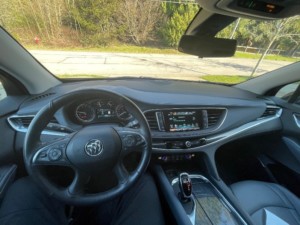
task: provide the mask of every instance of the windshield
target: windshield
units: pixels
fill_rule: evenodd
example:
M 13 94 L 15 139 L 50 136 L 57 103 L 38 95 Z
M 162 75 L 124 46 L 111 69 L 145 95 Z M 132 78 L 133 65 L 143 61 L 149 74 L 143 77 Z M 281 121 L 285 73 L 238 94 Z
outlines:
M 1 0 L 1 6 L 0 25 L 15 37 L 35 57 L 56 76 L 63 79 L 78 78 L 93 78 L 102 79 L 120 77 L 149 77 L 163 79 L 174 79 L 217 82 L 222 83 L 238 83 L 300 60 L 300 21 L 299 16 L 287 19 L 274 21 L 257 21 L 245 19 L 238 19 L 216 35 L 220 37 L 238 40 L 237 52 L 233 58 L 200 58 L 177 52 L 177 48 L 180 38 L 200 8 L 193 0 L 178 1 L 126 0 L 122 1 L 114 0 L 75 0 L 71 1 L 61 0 L 46 1 L 34 0 Z

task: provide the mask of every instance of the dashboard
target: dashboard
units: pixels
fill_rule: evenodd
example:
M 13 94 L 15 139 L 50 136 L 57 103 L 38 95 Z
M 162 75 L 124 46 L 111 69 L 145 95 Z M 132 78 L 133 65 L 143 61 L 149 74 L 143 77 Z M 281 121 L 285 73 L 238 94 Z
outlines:
M 9 123 L 17 132 L 17 139 L 16 148 L 21 150 L 26 131 L 35 114 L 50 101 L 60 96 L 76 90 L 87 89 L 95 89 L 108 90 L 129 99 L 136 104 L 143 113 L 151 130 L 153 152 L 161 154 L 176 153 L 214 152 L 219 146 L 234 140 L 248 136 L 282 129 L 280 118 L 281 110 L 271 99 L 263 98 L 250 92 L 227 86 L 184 81 L 133 79 L 125 79 L 123 80 L 108 80 L 75 82 L 65 83 L 51 89 L 39 96 L 35 96 L 23 103 L 18 112 L 7 119 Z M 89 99 L 83 98 L 75 99 L 58 111 L 48 125 L 44 133 L 45 137 L 66 135 L 91 124 L 99 123 L 108 124 L 112 123 L 120 126 L 133 128 L 138 127 L 134 118 L 124 105 L 122 99 L 113 95 L 106 94 Z

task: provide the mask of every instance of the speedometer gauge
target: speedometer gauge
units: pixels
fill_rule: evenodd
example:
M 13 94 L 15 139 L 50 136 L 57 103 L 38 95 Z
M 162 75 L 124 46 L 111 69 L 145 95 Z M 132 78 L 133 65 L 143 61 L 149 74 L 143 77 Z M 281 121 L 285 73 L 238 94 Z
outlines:
M 116 114 L 118 118 L 125 121 L 131 119 L 132 117 L 132 116 L 127 110 L 124 105 L 120 104 L 121 105 L 117 105 L 116 110 Z
M 92 106 L 91 106 L 87 104 L 79 104 L 81 105 L 77 106 L 75 113 L 77 119 L 82 122 L 92 122 L 90 121 L 94 120 L 96 113 L 95 115 L 95 111 Z

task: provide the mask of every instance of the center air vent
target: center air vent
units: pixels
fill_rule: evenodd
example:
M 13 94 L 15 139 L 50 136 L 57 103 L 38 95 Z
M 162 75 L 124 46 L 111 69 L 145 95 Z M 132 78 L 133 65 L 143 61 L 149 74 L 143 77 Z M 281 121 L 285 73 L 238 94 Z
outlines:
M 145 116 L 148 122 L 150 129 L 153 130 L 158 131 L 159 129 L 157 120 L 156 115 L 157 114 L 153 111 L 149 112 L 147 112 L 146 111 Z
M 218 124 L 219 123 L 222 116 L 225 110 L 223 109 L 207 109 L 206 112 L 207 110 L 207 115 L 208 127 L 206 128 L 211 128 Z

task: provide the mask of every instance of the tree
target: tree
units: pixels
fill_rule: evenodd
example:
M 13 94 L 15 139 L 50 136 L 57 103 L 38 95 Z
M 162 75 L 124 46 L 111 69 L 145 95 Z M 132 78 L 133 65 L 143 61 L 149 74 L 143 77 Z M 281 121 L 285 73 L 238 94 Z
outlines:
M 61 21 L 64 14 L 65 9 L 63 0 L 46 0 L 42 1 L 36 0 L 10 0 L 8 5 L 11 5 L 4 10 L 1 10 L 3 17 L 3 22 L 5 26 L 9 30 L 20 39 L 27 42 L 29 37 L 31 42 L 34 36 L 38 36 L 45 40 L 51 40 L 56 38 L 60 36 L 62 31 L 62 25 Z M 2 6 L 4 5 L 9 1 L 4 0 Z
M 163 2 L 162 5 L 163 11 L 166 17 L 164 24 L 161 28 L 161 31 L 162 37 L 165 43 L 169 46 L 173 47 L 177 46 L 182 35 L 183 35 L 189 24 L 192 20 L 198 11 L 198 5 L 196 4 L 190 4 L 186 3 L 178 4 L 174 4 L 167 2 Z
M 82 43 L 86 45 L 105 45 L 109 42 L 116 37 L 116 31 L 115 18 L 119 0 L 109 0 L 111 1 L 103 0 L 77 0 L 75 1 L 69 2 L 68 7 L 70 11 L 69 16 L 72 18 L 68 19 L 75 22 L 72 25 L 76 26 L 73 28 L 77 29 L 77 25 L 82 36 Z
M 290 17 L 292 18 L 288 18 L 280 20 L 265 22 L 260 23 L 258 29 L 260 29 L 264 31 L 263 35 L 258 35 L 258 39 L 261 36 L 262 36 L 266 37 L 268 42 L 267 43 L 266 47 L 260 58 L 254 68 L 250 76 L 251 77 L 253 77 L 259 66 L 275 41 L 283 37 L 299 37 L 300 35 L 299 29 L 298 31 L 295 31 L 298 33 L 288 33 L 291 31 L 291 27 L 289 25 L 294 23 L 298 24 L 300 21 L 299 22 L 299 17 Z
M 297 16 L 289 25 L 287 29 L 287 35 L 283 36 L 280 40 L 279 45 L 278 43 L 278 48 L 286 50 L 285 51 L 285 55 L 292 56 L 292 58 L 298 49 L 299 49 L 300 45 L 300 37 L 299 33 L 300 29 L 300 18 L 299 15 L 297 19 Z
M 119 9 L 118 14 L 118 21 L 119 25 L 124 33 L 126 38 L 130 40 L 134 43 L 138 45 L 143 44 L 149 39 L 159 21 L 161 21 L 162 17 L 162 12 L 159 1 L 139 0 L 123 0 Z

